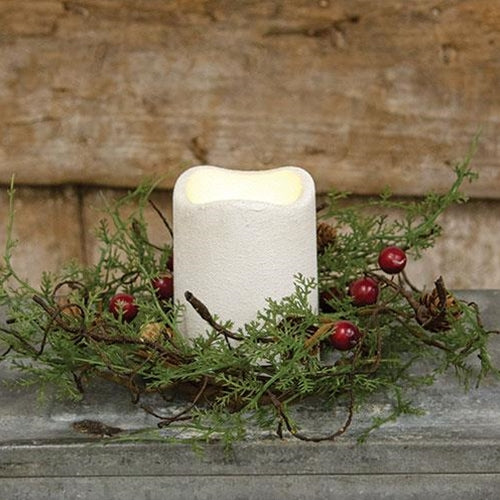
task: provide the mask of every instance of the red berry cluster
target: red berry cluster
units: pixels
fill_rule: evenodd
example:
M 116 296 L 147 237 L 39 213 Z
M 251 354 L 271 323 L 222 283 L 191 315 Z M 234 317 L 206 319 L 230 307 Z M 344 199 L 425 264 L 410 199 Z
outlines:
M 130 322 L 137 316 L 138 308 L 133 295 L 125 293 L 117 293 L 110 299 L 109 306 L 109 310 L 116 319 L 120 319 L 126 322 Z M 170 301 L 173 297 L 173 255 L 172 253 L 167 263 L 168 272 L 152 279 L 151 284 L 159 301 Z
M 353 305 L 360 307 L 373 305 L 377 303 L 379 292 L 379 284 L 375 278 L 370 276 L 363 276 L 352 281 L 348 287 L 348 294 L 351 298 Z M 356 325 L 348 321 L 343 320 L 337 322 L 334 326 L 329 338 L 330 343 L 335 349 L 342 350 L 348 350 L 357 345 L 361 338 L 362 334 Z M 378 263 L 381 270 L 388 274 L 394 275 L 400 273 L 405 268 L 407 261 L 407 257 L 404 250 L 396 246 L 388 246 L 381 250 L 378 257 Z M 320 299 L 322 308 L 327 311 L 333 312 L 330 302 L 343 296 L 338 288 L 332 288 L 322 292 Z

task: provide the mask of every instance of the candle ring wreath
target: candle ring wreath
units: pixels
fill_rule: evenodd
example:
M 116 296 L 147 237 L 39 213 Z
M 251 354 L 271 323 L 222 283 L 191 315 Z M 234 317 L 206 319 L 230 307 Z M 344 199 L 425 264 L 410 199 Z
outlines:
M 244 438 L 249 425 L 306 441 L 332 441 L 350 427 L 354 413 L 376 393 L 394 394 L 392 409 L 386 417 L 376 417 L 360 439 L 385 422 L 404 414 L 421 413 L 404 394 L 434 382 L 441 373 L 452 369 L 465 387 L 499 371 L 491 364 L 487 343 L 494 331 L 484 328 L 476 304 L 459 300 L 446 287 L 443 277 L 437 279 L 430 290 L 420 290 L 411 283 L 405 271 L 406 260 L 420 258 L 424 250 L 432 246 L 442 230 L 436 220 L 448 206 L 467 201 L 459 189 L 478 175 L 468 167 L 476 144 L 475 140 L 466 158 L 455 166 L 455 180 L 446 194 L 431 193 L 419 201 L 400 201 L 387 192 L 354 205 L 344 203 L 348 193 L 330 192 L 317 212 L 318 281 L 296 276 L 295 293 L 278 301 L 270 299 L 254 320 L 236 331 L 230 322 L 223 322 L 188 289 L 185 298 L 207 324 L 207 336 L 187 340 L 178 329 L 183 308 L 172 299 L 174 274 L 171 244 L 157 245 L 150 242 L 144 213 L 154 209 L 172 235 L 170 224 L 150 198 L 155 184 L 146 183 L 108 207 L 96 231 L 101 247 L 97 264 L 85 267 L 73 262 L 56 274 L 44 273 L 39 290 L 32 287 L 11 265 L 16 242 L 12 238 L 14 187 L 9 189 L 10 207 L 5 254 L 0 273 L 0 304 L 6 311 L 6 321 L 0 328 L 1 360 L 24 372 L 22 384 L 35 383 L 41 388 L 55 385 L 63 396 L 80 399 L 94 378 L 101 378 L 127 388 L 136 404 L 158 419 L 158 428 L 127 432 L 90 419 L 73 423 L 75 430 L 134 439 L 158 439 L 194 442 L 221 440 L 227 444 Z M 330 409 L 345 408 L 345 421 L 326 434 L 303 431 L 292 410 L 294 403 L 312 398 Z M 156 407 L 147 401 L 167 399 L 173 395 L 185 402 L 173 414 L 165 403 Z M 307 300 L 310 293 L 320 293 L 320 312 L 312 311 Z M 423 361 L 428 370 L 413 369 Z

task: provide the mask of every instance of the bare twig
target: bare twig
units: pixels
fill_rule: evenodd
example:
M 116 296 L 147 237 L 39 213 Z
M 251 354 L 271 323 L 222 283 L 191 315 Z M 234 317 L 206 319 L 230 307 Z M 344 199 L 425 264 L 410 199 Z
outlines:
M 214 330 L 228 338 L 238 341 L 243 341 L 244 337 L 229 330 L 216 322 L 206 306 L 190 292 L 186 291 L 184 295 L 186 299 L 191 305 L 202 319 L 206 321 Z M 260 342 L 267 343 L 275 342 L 275 340 L 269 337 L 261 337 L 257 340 Z
M 354 403 L 354 395 L 352 387 L 348 390 L 349 400 L 346 419 L 342 425 L 333 433 L 323 436 L 307 436 L 293 428 L 286 413 L 283 409 L 283 406 L 281 402 L 272 392 L 268 390 L 267 393 L 273 405 L 276 409 L 280 417 L 280 421 L 284 423 L 285 426 L 292 436 L 300 440 L 310 442 L 332 441 L 344 433 L 352 423 Z M 278 426 L 278 436 L 282 438 L 282 426 Z
M 396 283 L 382 275 L 370 272 L 366 272 L 365 274 L 373 278 L 373 279 L 381 281 L 388 286 L 400 293 L 414 310 L 416 313 L 420 307 L 420 303 L 413 297 L 412 293 Z
M 305 341 L 305 347 L 309 349 L 309 348 L 313 347 L 317 342 L 319 342 L 331 329 L 332 331 L 333 323 L 329 322 L 329 323 L 322 324 L 315 332 L 314 334 Z
M 411 281 L 408 276 L 405 269 L 400 274 L 405 283 L 409 286 L 412 291 L 416 293 L 421 293 L 421 289 L 420 291 Z
M 141 229 L 140 223 L 136 220 L 134 219 L 131 226 L 134 233 L 143 243 L 157 250 L 162 251 L 165 249 L 161 247 L 150 242 L 148 238 L 143 232 Z
M 439 341 L 429 337 L 425 335 L 425 333 L 421 331 L 417 328 L 414 328 L 405 321 L 399 316 L 395 316 L 395 319 L 403 325 L 408 331 L 412 335 L 417 338 L 425 344 L 438 348 L 447 352 L 453 352 L 453 350 L 449 348 L 443 343 Z
M 141 405 L 141 409 L 142 409 L 147 413 L 159 419 L 164 420 L 166 419 L 166 417 L 158 414 L 150 407 L 149 406 Z M 183 421 L 192 419 L 192 416 L 188 415 L 186 416 L 180 417 L 175 420 L 177 421 Z
M 84 388 L 82 380 L 82 375 L 75 372 L 72 372 L 73 380 L 74 378 L 75 385 L 77 389 L 80 394 L 84 394 L 85 391 Z
M 208 377 L 205 375 L 202 385 L 192 401 L 188 406 L 172 417 L 168 417 L 162 416 L 156 413 L 149 407 L 143 405 L 140 407 L 148 413 L 162 420 L 158 423 L 158 427 L 161 428 L 166 427 L 171 424 L 178 421 L 191 419 L 193 417 L 185 415 L 193 409 L 202 396 L 208 384 Z
M 65 309 L 75 310 L 73 308 L 79 309 L 80 313 L 81 321 L 80 328 L 78 332 L 79 335 L 75 336 L 75 341 L 79 341 L 81 339 L 85 321 L 83 309 L 77 304 L 70 303 L 59 307 L 58 309 L 54 309 L 53 313 L 50 317 L 48 322 L 44 330 L 42 341 L 40 346 L 38 355 L 40 356 L 43 353 L 50 330 L 57 317 L 64 312 Z M 57 323 L 60 327 L 71 333 L 77 333 L 76 331 L 70 330 L 67 326 L 63 327 L 62 320 Z
M 84 303 L 87 304 L 89 295 L 88 288 L 84 284 L 79 281 L 73 280 L 64 280 L 56 285 L 52 293 L 52 298 L 55 299 L 57 292 L 64 286 L 68 286 L 71 290 L 78 289 L 83 290 Z
M 13 348 L 11 344 L 1 355 L 0 353 L 0 360 L 1 360 L 6 356 L 7 356 L 12 349 Z
M 201 318 L 205 321 L 215 330 L 219 333 L 224 335 L 224 337 L 239 341 L 243 340 L 242 336 L 234 333 L 229 330 L 216 322 L 206 306 L 190 292 L 186 291 L 184 295 L 186 299 L 191 305 Z
M 27 350 L 31 352 L 32 355 L 36 356 L 38 351 L 38 350 L 22 337 L 22 335 L 14 330 L 10 330 L 2 327 L 0 327 L 0 331 L 9 335 L 10 335 L 19 341 Z
M 184 357 L 179 353 L 168 349 L 158 342 L 143 339 L 127 337 L 123 335 L 113 335 L 113 336 L 106 334 L 103 328 L 103 325 L 96 325 L 94 329 L 83 332 L 83 335 L 97 343 L 134 345 L 143 348 L 149 348 L 159 354 L 163 361 L 176 366 L 188 361 L 190 359 Z M 101 333 L 96 332 L 96 329 L 101 330 Z
M 51 320 L 56 323 L 59 327 L 68 332 L 71 333 L 81 334 L 83 330 L 84 326 L 85 318 L 85 314 L 82 307 L 77 304 L 67 304 L 61 307 L 55 308 L 48 305 L 43 298 L 35 294 L 32 298 L 34 302 L 41 306 L 44 311 L 50 316 Z M 63 321 L 60 317 L 64 310 L 70 307 L 75 307 L 79 309 L 81 313 L 80 325 L 78 327 L 74 327 Z
M 155 211 L 159 216 L 166 227 L 171 236 L 171 237 L 173 241 L 173 231 L 170 224 L 169 223 L 157 205 L 150 199 L 149 198 L 149 203 Z

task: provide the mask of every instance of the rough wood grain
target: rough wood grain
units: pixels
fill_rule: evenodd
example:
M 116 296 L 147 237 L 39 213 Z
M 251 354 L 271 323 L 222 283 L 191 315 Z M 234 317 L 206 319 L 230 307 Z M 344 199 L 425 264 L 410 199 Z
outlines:
M 109 189 L 35 188 L 19 187 L 16 192 L 14 237 L 18 240 L 18 246 L 14 253 L 14 265 L 21 275 L 37 285 L 44 270 L 56 271 L 71 259 L 76 259 L 90 264 L 96 262 L 99 254 L 99 244 L 93 232 L 102 216 L 104 203 L 123 195 L 126 191 Z M 408 263 L 408 271 L 414 282 L 420 286 L 430 286 L 439 275 L 443 275 L 450 288 L 500 288 L 500 217 L 500 201 L 472 201 L 467 204 L 451 208 L 440 218 L 444 231 L 435 248 L 428 250 L 422 260 Z M 159 246 L 171 242 L 168 232 L 160 219 L 152 209 L 145 212 L 148 224 L 150 241 Z M 8 209 L 7 195 L 2 189 L 0 196 L 0 247 L 3 255 Z M 171 222 L 171 194 L 165 190 L 154 194 L 152 199 Z
M 437 241 L 435 247 L 426 251 L 422 259 L 408 264 L 408 274 L 419 287 L 432 288 L 434 281 L 442 275 L 448 287 L 455 289 L 491 289 L 500 287 L 500 216 L 500 202 L 478 202 L 469 203 L 463 206 L 456 206 L 451 208 L 441 216 L 440 223 L 443 228 L 443 234 Z
M 209 163 L 247 168 L 265 168 L 286 164 L 301 164 L 312 172 L 321 191 L 332 187 L 371 194 L 388 185 L 399 194 L 419 194 L 432 188 L 443 190 L 452 177 L 448 164 L 463 155 L 478 126 L 483 125 L 482 139 L 475 162 L 482 176 L 468 191 L 473 196 L 499 198 L 500 188 L 500 4 L 489 0 L 265 0 L 259 1 L 197 0 L 0 0 L 0 182 L 7 182 L 14 171 L 19 182 L 31 184 L 75 183 L 133 187 L 146 175 L 165 174 L 164 187 L 171 187 L 175 178 L 188 164 Z
M 432 288 L 433 283 L 441 274 L 444 278 L 447 286 L 456 289 L 487 289 L 500 288 L 500 219 L 500 201 L 472 201 L 466 204 L 450 208 L 440 219 L 443 229 L 443 235 L 437 242 L 435 247 L 426 251 L 422 260 L 408 263 L 408 273 L 414 283 L 420 287 Z M 98 248 L 99 244 L 91 231 L 103 216 L 102 211 L 104 200 L 110 200 L 125 193 L 121 190 L 100 190 L 88 189 L 83 199 L 83 219 L 85 228 L 87 256 L 89 262 L 95 262 L 99 255 Z M 149 228 L 149 237 L 152 242 L 158 245 L 172 242 L 161 221 L 151 209 L 145 213 Z M 171 194 L 167 192 L 154 193 L 153 199 L 171 222 Z
M 13 251 L 13 266 L 18 274 L 33 285 L 38 286 L 41 276 L 44 271 L 56 272 L 71 260 L 85 261 L 80 214 L 80 198 L 75 190 L 71 188 L 18 188 L 15 192 L 13 238 L 18 242 L 17 246 Z M 3 265 L 3 257 L 6 239 L 6 228 L 9 203 L 6 191 L 2 189 L 0 195 L 0 253 L 2 256 L 1 265 Z
M 100 255 L 100 243 L 96 236 L 94 229 L 96 228 L 100 220 L 104 219 L 108 221 L 112 228 L 112 223 L 104 211 L 105 206 L 110 203 L 126 194 L 126 190 L 114 189 L 86 189 L 83 197 L 82 212 L 82 219 L 85 235 L 85 239 L 84 244 L 86 257 L 89 263 L 96 263 Z M 148 239 L 153 244 L 162 247 L 166 244 L 173 244 L 168 230 L 159 216 L 152 207 L 147 207 L 144 212 L 145 220 L 148 226 Z M 171 193 L 159 191 L 152 194 L 151 199 L 160 211 L 172 227 L 172 204 Z M 122 213 L 125 216 L 129 215 L 136 206 L 128 205 Z

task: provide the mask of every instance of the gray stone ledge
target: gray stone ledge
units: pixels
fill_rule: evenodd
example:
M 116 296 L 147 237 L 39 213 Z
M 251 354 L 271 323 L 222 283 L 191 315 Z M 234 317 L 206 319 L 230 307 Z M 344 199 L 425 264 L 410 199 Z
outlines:
M 12 479 L 0 479 L 0 493 L 4 493 L 1 499 L 44 500 L 94 499 L 113 500 L 163 500 L 167 499 L 186 500 L 228 499 L 235 500 L 275 500 L 279 499 L 296 500 L 312 499 L 373 500 L 404 500 L 408 499 L 443 500 L 497 500 L 500 489 L 500 475 L 490 474 L 439 475 L 435 474 L 415 475 L 370 475 L 357 476 L 323 475 L 234 476 L 162 477 L 103 477 L 98 479 L 86 477 L 66 478 L 24 478 L 22 482 Z
M 0 394 L 0 499 L 118 498 L 122 500 L 146 498 L 236 498 L 240 499 L 311 498 L 401 498 L 497 498 L 500 485 L 500 381 L 488 378 L 481 387 L 466 393 L 459 388 L 451 375 L 444 375 L 440 382 L 416 395 L 414 402 L 427 411 L 422 417 L 404 417 L 377 430 L 365 444 L 357 444 L 356 438 L 369 424 L 371 417 L 387 410 L 387 402 L 382 397 L 355 418 L 352 430 L 333 443 L 308 443 L 256 433 L 234 447 L 233 454 L 227 455 L 218 443 L 207 445 L 202 456 L 195 453 L 189 445 L 154 442 L 112 442 L 91 438 L 73 431 L 70 423 L 83 418 L 93 418 L 128 429 L 155 425 L 155 420 L 133 405 L 125 391 L 101 382 L 79 403 L 62 402 L 49 396 L 43 404 L 37 403 L 35 389 L 3 387 Z M 486 326 L 494 328 L 500 327 L 500 291 L 461 291 L 461 297 L 479 302 Z M 308 430 L 321 432 L 334 424 L 331 415 L 313 405 L 297 409 Z M 500 367 L 500 337 L 494 337 L 490 346 L 494 360 Z M 18 375 L 0 364 L 0 380 L 13 381 Z

